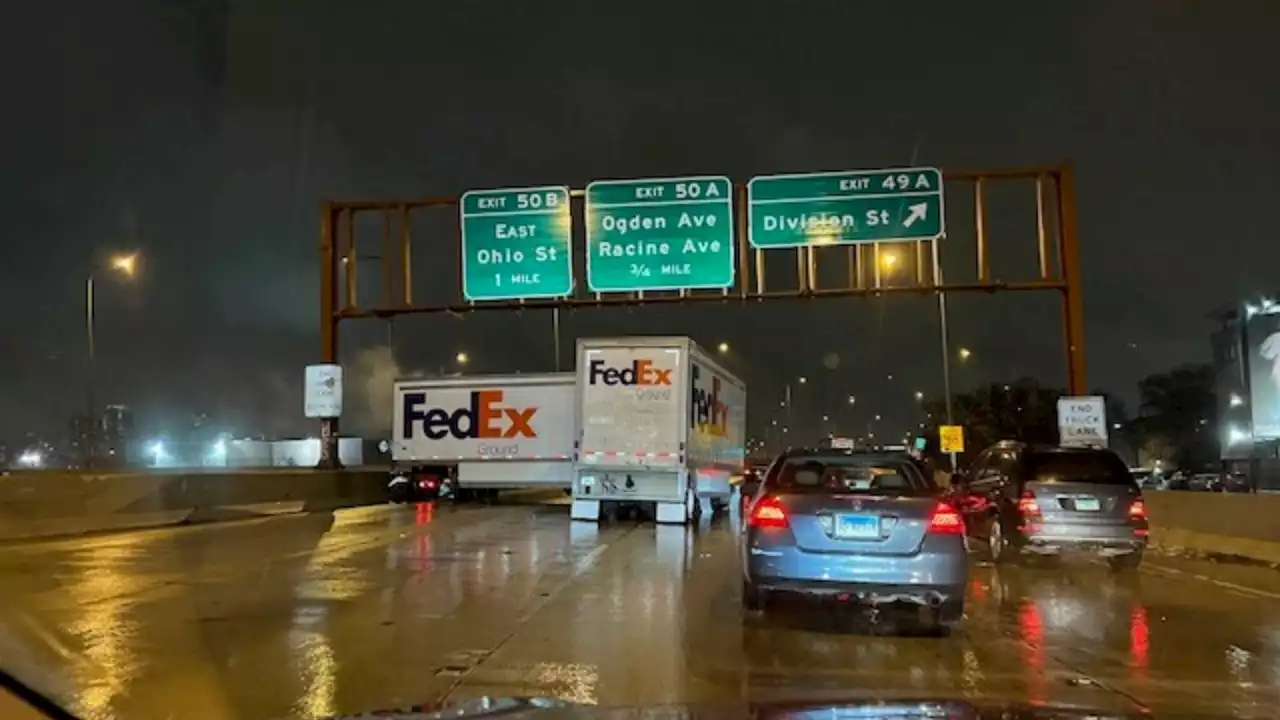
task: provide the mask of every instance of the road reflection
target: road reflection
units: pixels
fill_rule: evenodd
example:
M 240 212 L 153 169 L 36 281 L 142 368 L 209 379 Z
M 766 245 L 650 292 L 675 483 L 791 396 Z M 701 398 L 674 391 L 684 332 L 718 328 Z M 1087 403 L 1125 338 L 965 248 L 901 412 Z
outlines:
M 1023 567 L 974 566 L 967 592 L 966 621 L 959 631 L 944 639 L 913 637 L 911 618 L 868 626 L 865 615 L 836 606 L 775 608 L 765 619 L 749 619 L 741 635 L 749 692 L 787 688 L 800 694 L 837 688 L 886 696 L 915 689 L 962 697 L 992 697 L 1046 704 L 1083 700 L 1121 711 L 1183 706 L 1182 694 L 1197 694 L 1201 708 L 1217 703 L 1253 716 L 1275 697 L 1276 636 L 1244 616 L 1215 625 L 1205 619 L 1172 621 L 1205 606 L 1202 586 L 1176 587 L 1140 574 L 1117 574 L 1096 565 L 1056 565 Z M 1223 650 L 1222 640 L 1238 629 L 1251 638 L 1266 637 L 1266 648 Z M 1263 673 L 1269 685 L 1258 684 Z
M 1118 712 L 1149 707 L 1156 711 L 1271 717 L 1280 697 L 1280 620 L 1270 601 L 1209 583 L 1146 572 L 1121 576 L 1095 565 L 972 566 L 965 622 L 947 638 L 920 636 L 910 614 L 887 613 L 874 625 L 861 612 L 781 605 L 764 619 L 742 614 L 740 556 L 733 521 L 705 521 L 693 529 L 630 523 L 571 524 L 561 508 L 468 508 L 426 503 L 213 529 L 131 534 L 13 549 L 0 557 L 0 581 L 6 582 L 0 649 L 28 643 L 67 680 L 69 705 L 85 719 L 308 717 L 480 695 L 535 695 L 608 706 L 715 701 L 909 696 L 1070 703 Z
M 126 691 L 129 681 L 140 674 L 142 658 L 135 652 L 132 643 L 139 630 L 138 619 L 131 611 L 137 600 L 129 597 L 144 590 L 144 578 L 131 567 L 143 549 L 144 539 L 125 537 L 80 554 L 72 572 L 67 573 L 67 591 L 79 600 L 82 612 L 71 618 L 68 630 L 82 658 L 87 661 L 82 667 L 83 675 L 72 711 L 88 720 L 113 717 L 112 708 L 115 698 Z

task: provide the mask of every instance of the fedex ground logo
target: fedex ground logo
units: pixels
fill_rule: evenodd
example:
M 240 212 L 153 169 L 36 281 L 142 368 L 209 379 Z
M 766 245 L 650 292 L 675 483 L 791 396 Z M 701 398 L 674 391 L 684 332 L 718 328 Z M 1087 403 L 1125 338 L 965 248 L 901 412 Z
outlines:
M 672 393 L 674 367 L 661 367 L 653 358 L 640 356 L 631 359 L 623 364 L 612 365 L 606 360 L 599 358 L 591 358 L 587 364 L 586 386 L 593 389 L 616 388 L 627 391 L 626 395 L 642 402 L 665 402 L 675 399 Z M 664 356 L 664 365 L 669 365 L 673 359 Z
M 656 367 L 652 359 L 636 358 L 626 367 L 610 367 L 604 359 L 594 359 L 589 362 L 588 381 L 589 385 L 656 387 L 672 385 L 671 377 L 673 369 Z
M 410 440 L 419 434 L 431 440 L 481 440 L 480 455 L 497 456 L 517 454 L 519 440 L 537 438 L 533 421 L 538 411 L 538 407 L 520 407 L 508 404 L 501 388 L 470 391 L 469 402 L 463 407 L 441 407 L 429 406 L 427 392 L 405 392 L 402 397 L 402 431 L 404 440 Z
M 710 375 L 710 390 L 702 386 L 705 381 L 702 367 L 694 363 L 692 369 L 690 423 L 694 430 L 717 437 L 728 437 L 728 428 L 729 408 L 723 399 L 721 378 L 713 374 Z

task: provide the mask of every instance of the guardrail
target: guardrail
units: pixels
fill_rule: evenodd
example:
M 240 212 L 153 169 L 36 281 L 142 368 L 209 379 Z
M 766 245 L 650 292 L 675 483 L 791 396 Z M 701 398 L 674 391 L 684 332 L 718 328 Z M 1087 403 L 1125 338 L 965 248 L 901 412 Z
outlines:
M 1266 563 L 1280 564 L 1280 495 L 1165 491 L 1148 491 L 1144 493 L 1151 525 L 1151 542 L 1158 547 L 1207 555 L 1233 556 Z
M 99 476 L 144 475 L 207 474 L 309 473 L 316 473 L 319 468 L 292 466 L 224 466 L 220 467 L 209 466 L 205 467 L 146 467 L 83 469 L 53 468 L 14 468 L 0 471 L 0 478 L 16 476 L 92 475 Z M 343 470 L 356 472 L 375 471 L 389 472 L 390 465 L 375 465 L 348 466 Z
M 381 503 L 386 500 L 387 467 L 367 467 L 340 471 L 288 468 L 82 473 L 50 470 L 22 471 L 0 476 L 0 541 L 232 520 Z M 1155 547 L 1207 555 L 1233 556 L 1280 565 L 1280 494 L 1249 494 L 1149 491 L 1145 495 L 1152 528 L 1151 541 Z
M 283 468 L 242 471 L 93 472 L 39 471 L 13 473 L 0 477 L 0 540 L 14 540 L 250 518 L 289 513 L 327 510 L 386 501 L 386 468 L 374 468 L 334 471 Z

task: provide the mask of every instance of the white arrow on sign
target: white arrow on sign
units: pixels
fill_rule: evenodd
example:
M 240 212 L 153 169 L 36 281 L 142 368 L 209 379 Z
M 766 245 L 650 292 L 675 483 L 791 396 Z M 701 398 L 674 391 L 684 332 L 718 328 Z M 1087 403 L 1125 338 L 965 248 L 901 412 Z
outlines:
M 909 228 L 918 220 L 925 220 L 928 208 L 928 203 L 919 203 L 909 207 L 909 214 L 903 223 L 903 227 Z

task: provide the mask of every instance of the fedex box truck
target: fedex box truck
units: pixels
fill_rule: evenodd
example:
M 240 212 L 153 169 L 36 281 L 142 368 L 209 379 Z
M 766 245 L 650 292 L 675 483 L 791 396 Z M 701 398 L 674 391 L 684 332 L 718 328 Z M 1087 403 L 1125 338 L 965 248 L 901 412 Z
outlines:
M 404 380 L 395 382 L 392 437 L 393 475 L 409 482 L 420 482 L 416 478 L 445 476 L 455 490 L 491 490 L 540 486 L 570 488 L 572 481 L 575 406 L 574 377 L 572 373 L 472 376 L 440 379 Z
M 730 477 L 742 472 L 745 456 L 746 385 L 712 360 L 696 343 L 686 337 L 628 337 L 579 340 L 577 348 L 578 435 L 573 490 L 572 518 L 597 521 L 603 513 L 611 515 L 620 506 L 641 506 L 660 522 L 683 523 L 708 510 L 727 507 L 732 491 Z

